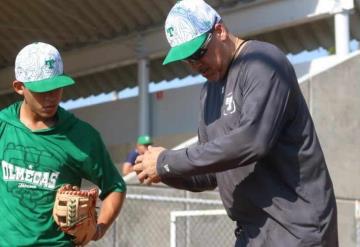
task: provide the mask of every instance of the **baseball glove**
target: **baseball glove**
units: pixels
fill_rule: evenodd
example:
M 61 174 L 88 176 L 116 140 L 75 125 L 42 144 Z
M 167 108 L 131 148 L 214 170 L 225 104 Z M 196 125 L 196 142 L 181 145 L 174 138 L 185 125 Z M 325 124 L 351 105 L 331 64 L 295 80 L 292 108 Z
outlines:
M 78 187 L 67 184 L 58 189 L 53 210 L 53 218 L 62 231 L 74 237 L 73 241 L 78 246 L 83 246 L 90 242 L 96 233 L 97 218 L 96 211 L 96 202 L 98 195 L 98 190 L 94 188 L 90 190 L 80 190 Z

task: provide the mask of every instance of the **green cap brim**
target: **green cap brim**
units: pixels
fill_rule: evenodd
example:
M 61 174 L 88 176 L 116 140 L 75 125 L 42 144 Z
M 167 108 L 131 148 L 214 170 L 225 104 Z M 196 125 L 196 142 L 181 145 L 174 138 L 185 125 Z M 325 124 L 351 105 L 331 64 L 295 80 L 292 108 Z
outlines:
M 46 92 L 61 88 L 72 85 L 76 82 L 72 79 L 72 78 L 66 75 L 59 75 L 54 77 L 42 80 L 29 82 L 24 82 L 24 86 L 30 91 L 35 92 Z
M 177 46 L 172 47 L 169 51 L 166 57 L 163 62 L 163 65 L 173 62 L 185 59 L 195 53 L 202 45 L 205 41 L 207 37 L 207 33 L 205 33 L 189 41 L 184 43 Z

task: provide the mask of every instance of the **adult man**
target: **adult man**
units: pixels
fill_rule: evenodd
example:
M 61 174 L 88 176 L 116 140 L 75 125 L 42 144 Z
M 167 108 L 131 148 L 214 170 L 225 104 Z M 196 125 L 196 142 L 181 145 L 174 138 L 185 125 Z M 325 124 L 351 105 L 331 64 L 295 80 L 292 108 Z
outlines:
M 230 218 L 238 223 L 235 233 L 237 238 L 235 246 L 269 246 L 273 247 L 284 246 L 338 246 L 336 204 L 332 184 L 312 120 L 301 92 L 293 68 L 282 52 L 272 45 L 264 42 L 243 40 L 230 33 L 215 10 L 201 0 L 185 0 L 177 2 L 168 15 L 165 25 L 166 36 L 172 48 L 165 59 L 163 64 L 183 60 L 208 79 L 201 94 L 201 114 L 198 133 L 199 145 L 175 151 L 157 147 L 150 148 L 143 156 L 139 156 L 134 167 L 139 179 L 148 184 L 161 181 L 173 187 L 195 191 L 218 188 L 224 205 Z
M 73 79 L 63 74 L 63 65 L 61 57 L 56 48 L 46 43 L 38 42 L 26 46 L 18 53 L 15 63 L 15 75 L 16 79 L 12 84 L 15 92 L 22 96 L 23 100 L 12 105 L 0 112 L 0 156 L 2 169 L 0 171 L 0 192 L 2 199 L 0 203 L 0 226 L 2 230 L 0 237 L 0 246 L 73 246 L 72 237 L 59 230 L 52 217 L 52 211 L 57 189 L 64 184 L 69 184 L 80 187 L 82 177 L 98 185 L 101 190 L 100 198 L 103 202 L 97 219 L 97 230 L 92 240 L 100 239 L 104 234 L 118 214 L 125 198 L 125 184 L 110 158 L 99 133 L 90 125 L 80 120 L 59 106 L 64 87 L 74 84 Z
M 148 135 L 142 135 L 137 138 L 137 141 L 135 149 L 131 150 L 127 156 L 126 161 L 123 163 L 122 168 L 122 173 L 124 176 L 128 174 L 133 171 L 133 166 L 138 155 L 144 154 L 147 150 L 149 145 L 153 144 L 152 143 L 151 137 Z

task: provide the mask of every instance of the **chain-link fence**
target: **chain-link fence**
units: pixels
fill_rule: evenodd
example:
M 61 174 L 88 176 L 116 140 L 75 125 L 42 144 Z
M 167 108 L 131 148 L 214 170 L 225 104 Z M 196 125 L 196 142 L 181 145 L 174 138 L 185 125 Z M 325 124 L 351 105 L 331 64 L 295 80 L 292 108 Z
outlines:
M 148 186 L 128 184 L 127 198 L 121 213 L 103 238 L 96 242 L 90 242 L 90 247 L 197 247 L 233 247 L 235 242 L 235 237 L 233 233 L 236 226 L 225 214 L 224 210 L 217 191 L 194 193 L 174 189 L 164 186 Z M 360 247 L 360 201 L 353 199 L 339 199 L 338 197 L 337 201 L 339 216 L 339 236 L 340 246 L 352 246 Z
M 224 209 L 216 209 L 214 210 L 197 210 L 175 211 L 171 212 L 170 247 L 186 247 L 209 246 L 233 246 L 235 239 L 233 234 L 229 229 L 231 225 Z
M 217 192 L 193 193 L 177 190 L 162 186 L 153 187 L 134 185 L 128 186 L 127 197 L 121 213 L 116 221 L 101 240 L 96 242 L 92 242 L 89 246 L 114 247 L 141 247 L 145 246 L 150 247 L 167 247 L 171 246 L 171 237 L 176 238 L 172 242 L 172 247 L 233 246 L 235 240 L 233 232 L 235 225 L 224 213 L 222 205 Z M 196 212 L 206 212 L 213 209 L 221 210 L 220 214 L 210 215 L 202 215 L 198 213 L 196 215 L 185 215 L 181 212 L 187 212 L 196 210 Z M 176 233 L 171 233 L 171 215 L 177 215 L 175 222 Z

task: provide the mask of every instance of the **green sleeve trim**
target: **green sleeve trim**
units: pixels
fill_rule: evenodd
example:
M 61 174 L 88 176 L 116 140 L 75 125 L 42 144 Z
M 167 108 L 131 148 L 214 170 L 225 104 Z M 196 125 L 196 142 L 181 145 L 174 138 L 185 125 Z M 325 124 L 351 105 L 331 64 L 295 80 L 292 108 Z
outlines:
M 109 194 L 112 192 L 122 192 L 122 193 L 126 192 L 126 185 L 124 181 L 120 182 L 119 182 L 115 184 L 107 190 L 105 191 L 101 191 L 101 193 L 99 197 L 102 200 L 104 200 L 107 196 Z

